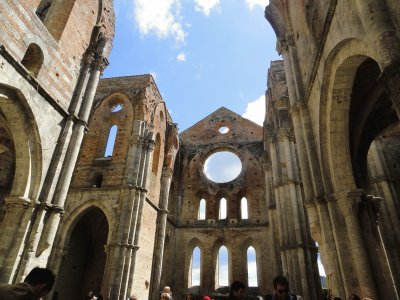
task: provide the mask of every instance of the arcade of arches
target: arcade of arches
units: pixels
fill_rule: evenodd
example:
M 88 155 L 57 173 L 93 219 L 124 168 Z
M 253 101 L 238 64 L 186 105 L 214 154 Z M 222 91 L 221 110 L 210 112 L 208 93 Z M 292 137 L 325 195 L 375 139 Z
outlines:
M 374 299 L 399 299 L 400 285 L 400 148 L 400 1 L 393 0 L 270 0 L 264 14 L 277 35 L 277 50 L 284 60 L 271 62 L 268 72 L 264 126 L 259 126 L 223 106 L 180 134 L 151 75 L 99 79 L 106 65 L 114 34 L 114 18 L 111 0 L 25 1 L 9 0 L 6 4 L 0 1 L 0 15 L 9 21 L 0 26 L 0 95 L 0 281 L 12 283 L 21 281 L 33 266 L 49 267 L 57 273 L 57 281 L 49 299 L 82 299 L 91 289 L 107 299 L 124 300 L 133 292 L 141 299 L 158 299 L 162 286 L 169 285 L 178 299 L 189 290 L 199 295 L 225 293 L 231 280 L 241 280 L 247 285 L 248 299 L 272 293 L 272 278 L 280 273 L 288 277 L 291 291 L 312 300 L 323 299 L 323 289 L 317 263 L 318 253 L 325 270 L 327 288 L 336 296 L 344 299 L 353 293 Z M 230 177 L 213 178 L 209 159 L 222 153 L 237 159 Z M 15 40 L 13 33 L 18 33 L 23 38 Z M 223 163 L 215 169 L 223 173 Z M 5 15 L 9 9 L 19 13 Z M 20 20 L 11 22 L 11 15 Z

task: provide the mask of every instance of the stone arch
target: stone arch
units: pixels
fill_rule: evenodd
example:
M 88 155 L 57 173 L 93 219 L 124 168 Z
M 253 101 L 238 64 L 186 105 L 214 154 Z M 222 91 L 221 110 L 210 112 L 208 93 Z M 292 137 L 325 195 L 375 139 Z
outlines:
M 111 233 L 109 220 L 103 209 L 93 203 L 88 203 L 85 207 L 77 210 L 76 218 L 69 222 L 69 226 L 67 229 L 67 233 L 62 249 L 66 250 L 62 259 L 60 268 L 58 271 L 58 278 L 55 286 L 54 293 L 60 300 L 67 299 L 84 297 L 88 291 L 93 290 L 97 295 L 101 290 L 104 272 L 106 265 L 106 259 L 105 246 L 110 238 Z
M 43 53 L 43 66 L 49 66 L 50 62 L 49 51 L 48 53 L 48 48 L 41 38 L 38 36 L 34 34 L 29 34 L 23 37 L 25 45 L 29 46 L 30 44 L 34 44 L 38 45 Z
M 262 250 L 262 248 L 260 244 L 257 240 L 252 237 L 249 237 L 243 242 L 242 247 L 242 260 L 246 262 L 246 266 L 248 266 L 248 261 L 247 252 L 249 248 L 249 247 L 253 247 L 255 251 L 256 257 L 257 267 L 256 272 L 257 270 L 257 287 L 261 286 L 260 285 L 260 282 L 262 282 L 262 270 L 264 270 L 262 265 L 262 261 L 261 257 L 263 257 Z M 249 276 L 247 267 L 246 269 L 246 279 L 248 280 Z M 248 287 L 248 282 L 247 285 Z
M 113 224 L 116 217 L 111 205 L 104 201 L 99 201 L 95 199 L 92 199 L 81 204 L 63 217 L 63 221 L 59 229 L 57 237 L 57 245 L 61 248 L 68 244 L 71 233 L 76 224 L 79 220 L 82 215 L 90 208 L 94 207 L 98 208 L 103 212 L 106 217 L 109 224 Z M 109 226 L 109 232 L 107 240 L 111 240 L 113 227 Z
M 15 152 L 15 171 L 13 175 L 14 178 L 11 191 L 9 196 L 30 199 L 37 199 L 42 175 L 42 153 L 40 136 L 35 118 L 27 103 L 27 100 L 19 93 L 4 85 L 0 85 L 0 112 L 7 123 L 12 136 Z
M 82 144 L 82 149 L 93 149 L 89 151 L 82 151 L 81 153 L 85 152 L 85 158 L 90 160 L 102 157 L 104 156 L 108 140 L 110 128 L 115 124 L 118 128 L 114 145 L 113 160 L 118 159 L 118 154 L 125 153 L 125 148 L 127 147 L 127 143 L 120 143 L 125 139 L 130 137 L 132 129 L 129 125 L 133 123 L 134 109 L 128 96 L 122 93 L 114 93 L 98 101 L 93 108 L 89 122 L 89 130 Z M 115 111 L 112 109 L 117 105 L 121 105 L 122 109 Z M 124 149 L 120 149 L 120 144 L 123 144 Z M 91 147 L 94 143 L 98 147 Z
M 394 122 L 398 122 L 398 118 L 393 108 L 385 82 L 381 74 L 383 58 L 378 56 L 361 41 L 353 39 L 343 41 L 336 46 L 326 61 L 322 85 L 327 87 L 321 90 L 320 127 L 321 162 L 326 192 L 336 194 L 339 201 L 339 208 L 346 222 L 346 230 L 356 232 L 361 244 L 365 244 L 366 255 L 369 256 L 367 268 L 371 268 L 371 274 L 383 274 L 388 272 L 387 267 L 388 261 L 380 261 L 383 246 L 378 236 L 376 225 L 368 199 L 362 195 L 368 188 L 367 158 L 368 150 L 374 138 Z M 356 212 L 357 224 L 360 223 L 360 229 L 351 227 L 346 214 L 349 210 L 348 202 L 344 201 L 344 197 L 348 198 L 353 192 L 352 205 L 353 212 Z M 359 256 L 356 247 L 352 247 L 351 254 Z M 377 292 L 383 295 L 389 288 L 382 289 Z M 375 277 L 374 281 L 379 282 L 381 278 Z M 385 286 L 386 282 L 378 285 Z M 373 244 L 375 247 L 366 247 Z M 323 249 L 322 253 L 327 251 Z
M 43 64 L 44 59 L 44 55 L 42 50 L 37 44 L 33 43 L 31 43 L 28 47 L 24 56 L 21 62 L 21 63 L 27 70 L 30 74 L 32 76 L 36 78 L 38 75 L 41 68 Z
M 332 50 L 325 62 L 322 84 L 319 119 L 319 133 L 321 160 L 321 169 L 324 182 L 325 192 L 329 194 L 339 191 L 337 187 L 341 186 L 340 190 L 356 188 L 356 184 L 354 179 L 350 154 L 349 135 L 348 127 L 349 125 L 349 115 L 352 87 L 358 66 L 369 57 L 373 58 L 373 54 L 362 41 L 355 39 L 348 39 L 340 42 Z M 337 147 L 338 143 L 344 145 L 343 147 Z M 340 169 L 336 166 L 344 166 Z

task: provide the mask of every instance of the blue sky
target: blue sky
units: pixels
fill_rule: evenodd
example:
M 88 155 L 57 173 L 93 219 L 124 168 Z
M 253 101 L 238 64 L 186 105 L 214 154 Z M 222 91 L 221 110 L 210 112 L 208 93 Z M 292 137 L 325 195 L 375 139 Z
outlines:
M 109 58 L 110 64 L 104 73 L 104 77 L 112 77 L 145 74 L 152 74 L 173 119 L 178 125 L 180 133 L 220 107 L 224 106 L 260 124 L 264 118 L 265 107 L 264 96 L 266 85 L 267 71 L 271 60 L 281 59 L 275 50 L 276 39 L 271 27 L 264 17 L 264 9 L 269 0 L 119 0 L 115 2 L 116 16 L 116 33 L 113 49 Z
M 264 10 L 269 0 L 118 0 L 114 2 L 116 17 L 116 34 L 111 54 L 109 58 L 110 64 L 102 77 L 113 77 L 146 74 L 152 74 L 174 121 L 182 132 L 219 108 L 223 106 L 261 125 L 265 115 L 265 102 L 264 95 L 266 88 L 267 71 L 271 61 L 281 59 L 276 52 L 276 37 L 271 27 L 264 17 Z M 319 260 L 320 272 L 324 273 Z

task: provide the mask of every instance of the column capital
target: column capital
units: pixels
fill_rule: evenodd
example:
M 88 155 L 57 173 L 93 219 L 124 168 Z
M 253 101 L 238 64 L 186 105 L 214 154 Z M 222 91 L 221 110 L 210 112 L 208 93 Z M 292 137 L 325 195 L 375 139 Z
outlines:
M 31 205 L 32 201 L 31 199 L 23 197 L 16 197 L 10 196 L 5 198 L 5 203 L 7 208 L 16 207 L 18 206 L 26 208 Z
M 279 128 L 278 133 L 278 137 L 280 140 L 286 138 L 290 139 L 288 140 L 293 140 L 293 132 L 291 128 Z
M 163 177 L 167 177 L 171 178 L 173 174 L 173 169 L 169 167 L 164 167 L 162 171 L 162 175 Z
M 102 73 L 109 64 L 109 63 L 106 57 L 102 56 L 95 56 L 94 60 L 92 65 L 94 70 L 97 70 L 101 72 Z
M 357 216 L 358 214 L 359 209 L 359 205 L 361 202 L 362 198 L 364 194 L 364 190 L 362 189 L 354 189 L 350 190 L 345 190 L 338 192 L 334 195 L 338 202 L 339 206 L 340 209 L 344 216 L 350 215 Z
M 150 139 L 149 138 L 146 142 L 146 150 L 150 152 L 152 152 L 155 148 L 156 144 L 154 140 Z
M 286 39 L 284 38 L 282 38 L 278 40 L 278 52 L 283 52 L 281 53 L 286 52 L 287 54 L 288 50 L 288 44 Z
M 286 36 L 286 39 L 288 46 L 292 47 L 295 46 L 295 41 L 294 34 L 290 34 Z

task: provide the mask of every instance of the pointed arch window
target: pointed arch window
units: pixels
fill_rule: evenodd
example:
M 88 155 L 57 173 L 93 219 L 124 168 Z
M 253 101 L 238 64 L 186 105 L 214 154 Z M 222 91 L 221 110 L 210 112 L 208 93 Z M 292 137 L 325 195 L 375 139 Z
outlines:
M 248 280 L 248 286 L 251 287 L 257 287 L 258 285 L 257 269 L 256 254 L 254 247 L 250 246 L 247 250 L 247 260 Z
M 205 220 L 206 218 L 206 201 L 205 199 L 201 199 L 199 204 L 198 219 L 199 220 Z
M 118 127 L 117 125 L 113 125 L 110 129 L 107 143 L 104 157 L 111 157 L 113 154 L 114 147 L 118 129 Z
M 316 246 L 318 252 L 317 257 L 317 262 L 319 273 L 321 280 L 321 284 L 322 288 L 327 288 L 326 281 L 321 279 L 324 277 L 326 277 L 326 274 L 324 266 L 323 266 L 320 254 L 318 243 L 315 242 L 315 246 Z
M 229 263 L 228 265 L 229 259 L 228 254 L 228 250 L 225 246 L 221 246 L 219 249 L 218 253 L 217 264 L 217 285 L 218 287 L 227 286 L 229 285 Z
M 246 198 L 244 196 L 241 200 L 240 204 L 241 208 L 241 219 L 244 220 L 248 219 L 248 202 Z
M 21 62 L 21 63 L 30 73 L 33 77 L 37 77 L 38 74 L 43 64 L 44 58 L 44 57 L 43 53 L 41 49 L 37 44 L 33 43 L 29 45 L 27 50 Z
M 152 169 L 152 173 L 155 175 L 157 175 L 158 171 L 160 158 L 161 150 L 160 134 L 158 133 L 157 133 L 155 141 L 155 147 L 153 152 Z
M 192 253 L 191 266 L 191 274 L 190 278 L 191 286 L 200 286 L 201 265 L 201 251 L 199 247 L 195 247 Z
M 227 202 L 225 198 L 221 198 L 219 204 L 219 219 L 222 220 L 227 218 Z

